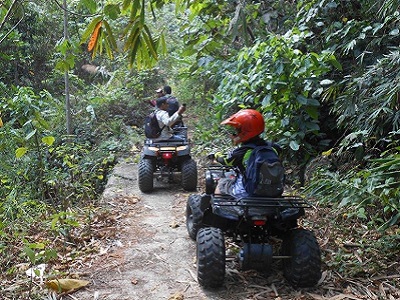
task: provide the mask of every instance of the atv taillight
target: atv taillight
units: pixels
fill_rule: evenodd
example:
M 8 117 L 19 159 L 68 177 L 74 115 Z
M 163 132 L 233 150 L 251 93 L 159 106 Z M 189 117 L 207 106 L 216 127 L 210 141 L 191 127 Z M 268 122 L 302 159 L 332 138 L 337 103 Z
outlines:
M 252 218 L 253 226 L 263 226 L 266 224 L 267 218 L 265 217 L 258 216 L 260 217 L 254 217 Z
M 256 226 L 264 226 L 266 224 L 266 220 L 253 220 L 253 225 Z
M 173 157 L 173 153 L 169 152 L 164 152 L 163 154 L 162 152 L 162 157 L 164 160 L 168 160 L 172 158 Z

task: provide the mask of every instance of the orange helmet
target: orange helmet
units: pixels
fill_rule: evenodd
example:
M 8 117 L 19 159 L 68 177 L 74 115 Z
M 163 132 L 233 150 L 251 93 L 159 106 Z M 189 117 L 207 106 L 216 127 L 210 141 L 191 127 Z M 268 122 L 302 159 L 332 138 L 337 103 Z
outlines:
M 233 115 L 227 119 L 221 122 L 221 125 L 229 125 L 235 128 L 238 133 L 232 137 L 233 142 L 235 145 L 248 140 L 264 132 L 265 126 L 264 119 L 260 112 L 252 109 L 243 109 Z

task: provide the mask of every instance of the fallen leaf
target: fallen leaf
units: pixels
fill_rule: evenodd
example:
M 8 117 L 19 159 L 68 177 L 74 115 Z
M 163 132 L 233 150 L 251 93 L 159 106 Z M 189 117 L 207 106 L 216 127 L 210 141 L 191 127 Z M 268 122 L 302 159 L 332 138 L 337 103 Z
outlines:
M 361 300 L 361 299 L 355 296 L 348 294 L 338 294 L 340 295 L 336 295 L 328 299 L 329 300 L 339 300 L 346 299 Z
M 176 221 L 172 221 L 174 222 L 170 222 L 172 223 L 169 225 L 171 228 L 175 228 L 179 227 L 179 225 Z
M 89 281 L 83 280 L 74 279 L 70 279 L 66 278 L 68 279 L 57 279 L 51 280 L 46 282 L 46 286 L 51 289 L 57 292 L 68 292 L 82 288 L 89 284 Z
M 168 300 L 184 300 L 184 295 L 182 293 L 178 292 L 168 298 Z
M 313 298 L 315 300 L 325 300 L 327 299 L 323 296 L 311 293 L 306 293 Z

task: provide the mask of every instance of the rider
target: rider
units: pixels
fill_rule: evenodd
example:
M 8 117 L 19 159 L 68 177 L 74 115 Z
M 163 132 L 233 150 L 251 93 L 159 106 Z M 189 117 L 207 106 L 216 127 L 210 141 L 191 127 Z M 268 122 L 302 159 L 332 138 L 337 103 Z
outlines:
M 238 176 L 233 178 L 221 178 L 218 183 L 215 193 L 218 194 L 228 194 L 237 197 L 244 197 L 248 196 L 243 184 L 243 175 L 245 172 L 247 161 L 253 149 L 250 145 L 263 145 L 268 143 L 259 135 L 264 132 L 265 126 L 264 119 L 260 112 L 253 109 L 243 109 L 221 122 L 221 125 L 227 125 L 233 128 L 235 132 L 230 137 L 234 145 L 241 145 L 229 153 L 224 155 L 220 153 L 215 153 L 214 157 L 216 161 L 224 165 L 237 167 L 239 171 Z M 275 152 L 278 154 L 280 150 L 280 146 L 274 143 L 272 146 Z
M 182 119 L 182 115 L 186 108 L 185 106 L 180 106 L 176 112 L 171 116 L 169 116 L 168 111 L 168 107 L 169 105 L 165 97 L 157 98 L 156 105 L 157 107 L 155 111 L 158 123 L 160 128 L 162 128 L 161 135 L 157 139 L 159 140 L 172 139 L 170 138 L 182 140 L 179 136 L 174 135 L 169 127 Z
M 164 96 L 164 92 L 162 88 L 160 88 L 155 90 L 156 96 L 156 98 L 151 100 L 149 100 L 149 104 L 154 107 L 156 107 L 156 103 L 157 99 Z
M 171 116 L 179 109 L 179 103 L 176 97 L 172 95 L 172 89 L 170 86 L 166 85 L 163 89 L 163 93 L 165 96 L 169 105 L 168 109 L 168 113 L 170 117 Z
M 167 100 L 168 104 L 169 104 L 168 111 L 169 116 L 171 116 L 179 109 L 180 105 L 176 97 L 172 95 L 172 88 L 168 85 L 167 85 L 163 87 L 163 92 L 164 96 Z M 183 127 L 184 125 L 182 120 L 180 120 L 174 124 L 170 127 L 175 128 Z

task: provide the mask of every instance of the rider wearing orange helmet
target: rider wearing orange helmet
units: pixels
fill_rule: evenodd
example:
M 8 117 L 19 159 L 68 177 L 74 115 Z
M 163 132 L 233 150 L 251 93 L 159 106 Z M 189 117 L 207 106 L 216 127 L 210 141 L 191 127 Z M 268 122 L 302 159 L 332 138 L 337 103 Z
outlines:
M 263 145 L 267 143 L 260 135 L 265 131 L 265 124 L 264 119 L 261 113 L 253 109 L 243 109 L 221 122 L 221 125 L 227 125 L 233 127 L 236 132 L 230 136 L 234 145 L 241 145 L 229 153 L 225 155 L 218 153 L 215 154 L 215 159 L 220 163 L 229 166 L 237 167 L 239 171 L 238 177 L 234 179 L 228 178 L 222 178 L 220 179 L 215 193 L 229 194 L 233 196 L 248 196 L 243 185 L 243 175 L 245 171 L 248 159 L 255 146 Z M 277 144 L 273 143 L 272 146 L 278 155 L 281 147 Z

